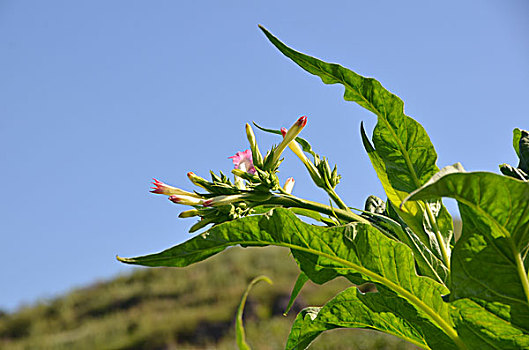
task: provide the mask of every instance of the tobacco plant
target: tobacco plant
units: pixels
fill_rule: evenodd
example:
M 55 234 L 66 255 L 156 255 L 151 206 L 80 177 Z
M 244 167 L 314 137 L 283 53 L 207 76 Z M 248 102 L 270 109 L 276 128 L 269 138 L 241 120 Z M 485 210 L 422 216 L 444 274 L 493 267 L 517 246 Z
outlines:
M 189 231 L 203 230 L 197 236 L 159 253 L 133 258 L 117 258 L 127 264 L 183 267 L 206 259 L 232 246 L 279 246 L 289 248 L 301 271 L 293 289 L 291 301 L 295 299 L 307 280 L 322 284 L 342 275 L 354 285 L 340 293 L 321 307 L 309 307 L 300 312 L 294 322 L 285 349 L 305 349 L 322 332 L 337 328 L 369 328 L 394 335 L 425 349 L 529 349 L 529 282 L 528 278 L 529 220 L 529 132 L 515 128 L 513 145 L 520 161 L 518 166 L 500 165 L 503 175 L 485 172 L 467 172 L 458 164 L 440 170 L 436 165 L 437 155 L 427 133 L 418 122 L 404 114 L 403 102 L 374 79 L 363 77 L 337 64 L 331 64 L 290 49 L 261 26 L 262 31 L 275 47 L 307 72 L 317 76 L 326 84 L 342 84 L 345 89 L 344 98 L 370 110 L 378 119 L 370 138 L 361 124 L 360 132 L 364 146 L 388 198 L 368 197 L 363 210 L 352 209 L 336 192 L 340 177 L 336 166 L 331 167 L 326 157 L 317 154 L 307 141 L 298 136 L 307 123 L 307 117 L 300 117 L 289 129 L 271 130 L 254 125 L 265 132 L 275 133 L 283 140 L 265 154 L 261 153 L 251 125 L 245 125 L 250 148 L 233 156 L 233 180 L 224 174 L 211 172 L 211 181 L 189 172 L 188 177 L 198 190 L 185 191 L 154 179 L 153 193 L 168 195 L 172 202 L 191 207 L 179 216 L 200 218 Z M 277 176 L 283 151 L 288 147 L 299 157 L 316 185 L 328 194 L 332 204 L 315 203 L 292 193 L 294 180 L 289 178 L 282 187 Z M 458 204 L 463 225 L 461 237 L 455 241 L 452 218 L 442 203 L 441 197 L 454 198 Z

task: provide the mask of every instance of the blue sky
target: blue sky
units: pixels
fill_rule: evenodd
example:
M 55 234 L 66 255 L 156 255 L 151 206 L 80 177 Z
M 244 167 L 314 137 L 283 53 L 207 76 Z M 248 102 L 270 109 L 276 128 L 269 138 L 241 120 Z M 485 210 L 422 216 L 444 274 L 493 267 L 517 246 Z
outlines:
M 343 99 L 340 86 L 327 86 L 283 57 L 263 36 L 256 24 L 264 25 L 289 46 L 329 62 L 337 62 L 361 74 L 374 77 L 405 101 L 406 112 L 424 125 L 437 149 L 440 167 L 459 161 L 469 170 L 495 171 L 499 163 L 516 163 L 510 135 L 514 127 L 529 129 L 529 64 L 529 4 L 525 1 L 332 1 L 178 1 L 94 1 L 86 2 L 58 1 L 34 2 L 1 0 L 0 6 L 0 278 L 3 282 L 0 308 L 7 310 L 133 269 L 117 262 L 114 255 L 133 256 L 160 251 L 186 239 L 194 219 L 176 219 L 180 209 L 162 197 L 148 193 L 152 176 L 189 190 L 188 170 L 204 176 L 211 170 L 231 171 L 229 156 L 247 148 L 243 125 L 252 120 L 269 127 L 288 127 L 302 114 L 310 119 L 302 134 L 320 154 L 327 155 L 344 177 L 337 190 L 350 206 L 361 207 L 368 194 L 383 194 L 360 141 L 359 126 L 362 119 L 371 131 L 376 117 Z M 313 190 L 308 176 L 292 153 L 286 153 L 280 178 L 296 177 L 295 193 L 315 200 L 327 201 L 320 192 Z M 261 150 L 270 146 L 279 139 L 258 133 Z

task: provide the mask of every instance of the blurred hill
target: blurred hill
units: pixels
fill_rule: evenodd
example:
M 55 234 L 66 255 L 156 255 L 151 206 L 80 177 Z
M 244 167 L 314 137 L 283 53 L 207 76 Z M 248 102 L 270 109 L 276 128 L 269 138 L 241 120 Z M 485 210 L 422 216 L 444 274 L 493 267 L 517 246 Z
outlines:
M 288 250 L 274 247 L 260 248 L 246 248 L 234 247 L 206 261 L 184 268 L 140 268 L 127 275 L 72 291 L 64 296 L 25 307 L 12 314 L 0 313 L 0 349 L 230 349 L 235 349 L 234 320 L 236 309 L 242 294 L 250 280 L 257 275 L 265 274 L 274 281 L 274 285 L 258 284 L 251 292 L 245 310 L 245 325 L 248 343 L 255 349 L 283 349 L 292 323 L 298 311 L 307 306 L 321 305 L 338 292 L 351 285 L 344 279 L 339 279 L 321 286 L 307 283 L 289 315 L 282 316 L 299 271 Z M 325 334 L 312 345 L 311 349 L 414 349 L 412 345 L 394 337 L 368 330 L 335 330 Z

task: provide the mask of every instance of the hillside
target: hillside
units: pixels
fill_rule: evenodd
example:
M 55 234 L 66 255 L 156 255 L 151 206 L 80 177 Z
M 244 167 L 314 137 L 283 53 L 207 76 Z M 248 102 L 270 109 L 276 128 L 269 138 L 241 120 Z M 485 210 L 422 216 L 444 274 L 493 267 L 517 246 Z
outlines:
M 265 274 L 274 281 L 274 285 L 259 284 L 251 292 L 245 312 L 245 323 L 248 341 L 256 349 L 282 349 L 294 318 L 301 308 L 310 305 L 320 305 L 331 296 L 350 285 L 345 279 L 339 279 L 322 286 L 307 283 L 288 317 L 282 316 L 298 272 L 297 267 L 289 255 L 289 251 L 281 248 L 242 248 L 236 247 L 204 262 L 183 269 L 171 268 L 135 269 L 128 275 L 73 291 L 61 297 L 18 310 L 16 313 L 0 315 L 0 349 L 235 349 L 235 338 L 233 328 L 235 311 L 247 283 L 255 276 Z M 367 330 L 337 330 L 324 335 L 314 343 L 311 349 L 413 349 L 411 345 L 396 338 Z

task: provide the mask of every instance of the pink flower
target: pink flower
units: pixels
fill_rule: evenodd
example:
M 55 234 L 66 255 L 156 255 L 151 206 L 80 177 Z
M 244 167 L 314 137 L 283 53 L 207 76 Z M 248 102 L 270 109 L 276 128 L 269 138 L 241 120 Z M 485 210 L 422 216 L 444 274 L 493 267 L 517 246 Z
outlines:
M 235 169 L 239 169 L 247 172 L 253 175 L 256 171 L 254 166 L 253 163 L 252 154 L 251 150 L 248 149 L 243 152 L 238 152 L 233 156 L 227 158 L 232 159 L 234 166 Z

